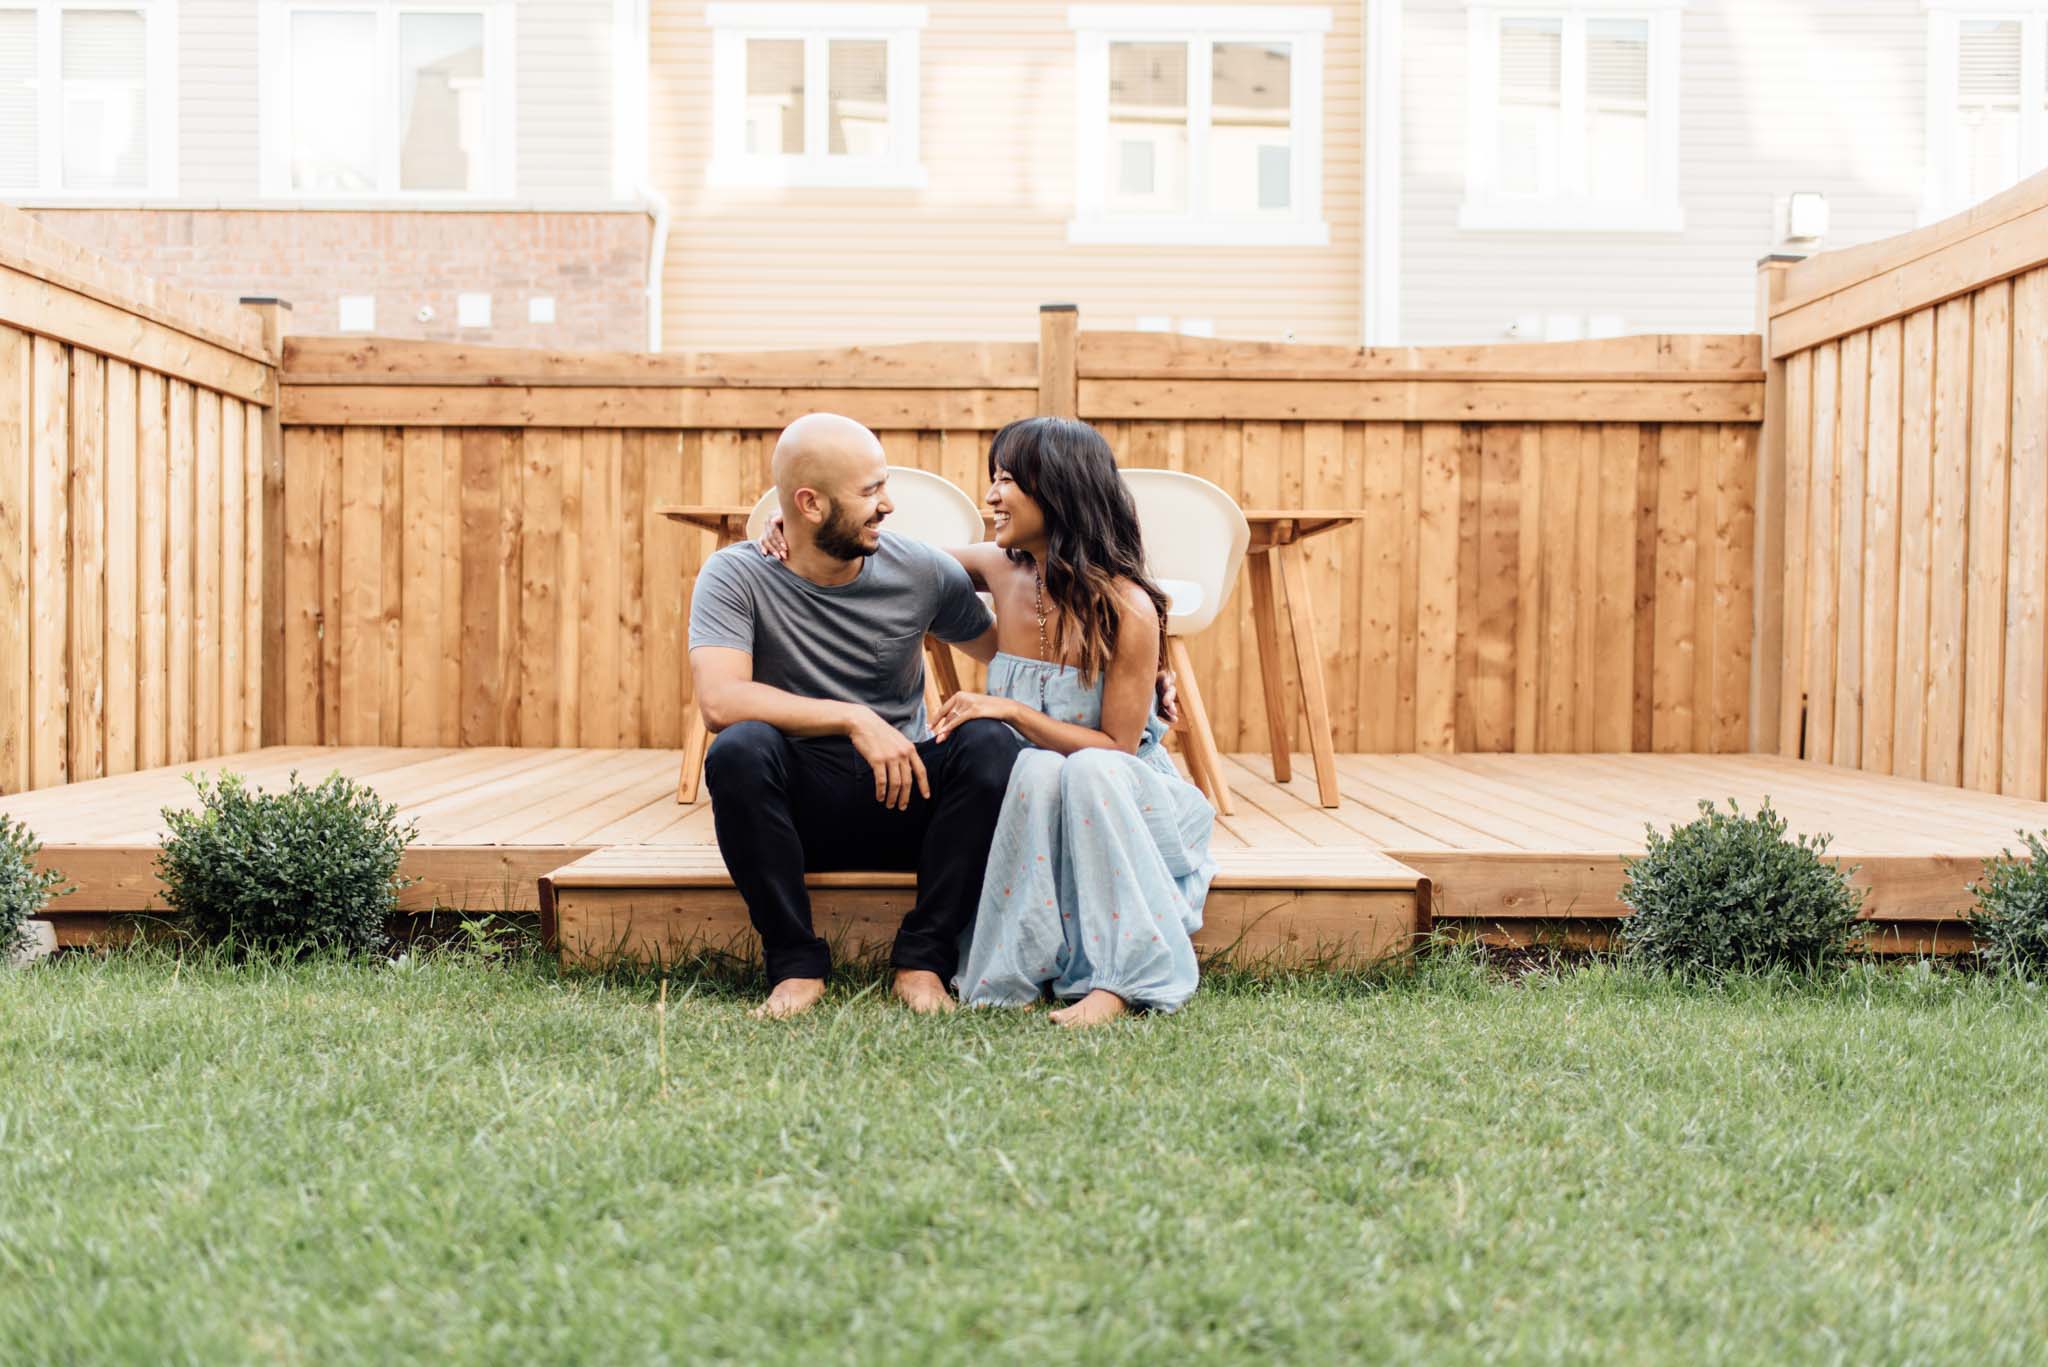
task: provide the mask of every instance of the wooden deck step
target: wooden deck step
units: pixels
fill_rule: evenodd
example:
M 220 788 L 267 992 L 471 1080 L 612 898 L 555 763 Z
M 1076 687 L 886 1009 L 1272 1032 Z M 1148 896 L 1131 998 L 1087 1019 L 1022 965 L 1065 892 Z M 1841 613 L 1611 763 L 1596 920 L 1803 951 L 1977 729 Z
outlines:
M 1429 925 L 1430 884 L 1423 874 L 1373 849 L 1346 847 L 1317 849 L 1223 849 L 1196 943 L 1199 950 L 1241 962 L 1360 963 L 1406 949 Z M 539 880 L 543 930 L 566 964 L 589 966 L 626 959 L 661 963 L 694 950 L 719 949 L 751 957 L 758 953 L 746 912 L 716 846 L 608 846 L 557 869 Z M 915 898 L 915 875 L 908 872 L 836 872 L 810 875 L 815 925 L 843 954 L 886 945 Z

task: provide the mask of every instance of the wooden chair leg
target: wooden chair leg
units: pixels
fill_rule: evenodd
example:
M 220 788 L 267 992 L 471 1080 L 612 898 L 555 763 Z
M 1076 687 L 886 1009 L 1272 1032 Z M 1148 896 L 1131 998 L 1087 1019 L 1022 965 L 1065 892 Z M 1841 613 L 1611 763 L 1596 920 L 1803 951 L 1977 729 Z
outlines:
M 1292 711 L 1283 673 L 1275 593 L 1274 550 L 1256 550 L 1245 561 L 1249 582 L 1275 782 L 1286 785 L 1291 779 L 1291 748 L 1294 738 Z
M 950 645 L 928 634 L 925 638 L 925 647 L 930 668 L 927 676 L 935 678 L 938 695 L 942 702 L 961 690 L 956 663 Z
M 686 805 L 694 803 L 698 798 L 709 737 L 708 730 L 697 707 L 694 702 L 687 705 L 684 721 L 684 749 L 677 789 L 677 803 Z
M 1187 769 L 1189 781 L 1197 787 L 1213 806 L 1216 801 L 1214 780 L 1203 765 L 1199 748 L 1193 743 L 1192 730 L 1183 714 L 1173 729 L 1181 738 L 1181 753 Z
M 1217 811 L 1224 816 L 1234 815 L 1234 804 L 1224 772 L 1222 762 L 1185 642 L 1180 637 L 1170 637 L 1168 641 L 1169 662 L 1175 673 L 1181 704 L 1188 717 L 1191 753 L 1199 750 L 1200 764 L 1209 772 L 1213 789 L 1209 796 Z
M 1313 607 L 1302 561 L 1291 547 L 1278 555 L 1294 638 L 1298 674 L 1303 694 L 1321 804 L 1327 808 L 1338 808 L 1341 803 L 1323 664 L 1316 638 Z

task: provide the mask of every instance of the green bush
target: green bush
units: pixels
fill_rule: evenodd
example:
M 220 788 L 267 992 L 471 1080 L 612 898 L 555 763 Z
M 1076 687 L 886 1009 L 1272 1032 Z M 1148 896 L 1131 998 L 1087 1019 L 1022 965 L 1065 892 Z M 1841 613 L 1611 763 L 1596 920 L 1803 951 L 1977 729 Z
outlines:
M 1649 829 L 1646 855 L 1627 861 L 1622 900 L 1634 912 L 1622 929 L 1625 952 L 1643 962 L 1685 973 L 1772 967 L 1812 968 L 1843 957 L 1855 933 L 1864 893 L 1848 883 L 1853 870 L 1840 870 L 1822 859 L 1829 837 L 1787 839 L 1785 821 L 1766 802 L 1750 817 L 1731 800 L 1725 813 L 1706 800 L 1699 804 L 1702 816 L 1663 835 Z
M 156 861 L 170 909 L 188 931 L 204 941 L 269 950 L 332 948 L 361 953 L 382 949 L 404 880 L 398 874 L 401 857 L 417 826 L 398 827 L 396 806 L 337 773 L 309 788 L 292 773 L 289 790 L 274 794 L 248 789 L 239 774 L 193 780 L 201 805 L 197 810 L 164 810 L 171 830 Z
M 24 923 L 38 915 L 52 898 L 63 890 L 63 875 L 53 870 L 38 873 L 34 861 L 42 847 L 25 825 L 5 816 L 0 816 L 0 967 L 29 943 Z
M 2035 976 L 2048 970 L 2048 850 L 2042 834 L 2018 832 L 2027 849 L 2028 858 L 2015 858 L 2009 850 L 1985 863 L 1985 879 L 1967 885 L 1978 901 L 1966 917 L 1985 961 L 1993 967 L 2022 976 Z

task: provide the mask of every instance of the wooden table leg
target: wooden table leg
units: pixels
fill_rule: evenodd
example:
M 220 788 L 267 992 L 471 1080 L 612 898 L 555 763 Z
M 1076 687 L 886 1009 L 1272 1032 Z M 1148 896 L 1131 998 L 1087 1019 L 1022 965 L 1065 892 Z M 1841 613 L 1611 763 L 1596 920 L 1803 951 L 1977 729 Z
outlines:
M 1278 554 L 1277 550 L 1254 550 L 1245 560 L 1249 576 L 1273 769 L 1276 782 L 1284 784 L 1291 780 L 1291 747 L 1295 733 L 1282 671 L 1275 598 L 1273 558 Z
M 707 729 L 697 705 L 693 702 L 686 706 L 684 722 L 684 749 L 677 790 L 677 802 L 686 805 L 695 802 L 698 798 L 709 737 Z
M 1328 809 L 1342 805 L 1335 762 L 1332 728 L 1321 656 L 1315 634 L 1313 605 L 1301 560 L 1289 547 L 1274 552 L 1280 563 L 1281 578 L 1293 632 L 1298 672 L 1304 698 L 1321 804 Z
M 1175 673 L 1180 702 L 1188 718 L 1190 756 L 1209 774 L 1211 787 L 1210 800 L 1220 814 L 1227 816 L 1234 815 L 1234 806 L 1215 739 L 1185 642 L 1181 637 L 1170 637 L 1168 641 L 1169 660 Z

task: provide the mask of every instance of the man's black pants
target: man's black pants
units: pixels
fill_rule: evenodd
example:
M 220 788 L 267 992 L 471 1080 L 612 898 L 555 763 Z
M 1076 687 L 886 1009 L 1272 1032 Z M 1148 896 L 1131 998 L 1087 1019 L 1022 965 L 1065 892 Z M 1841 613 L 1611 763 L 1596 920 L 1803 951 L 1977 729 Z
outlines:
M 720 851 L 761 938 L 769 981 L 827 977 L 830 961 L 827 943 L 814 932 L 805 873 L 841 870 L 917 870 L 918 899 L 898 931 L 890 961 L 895 968 L 931 970 L 948 982 L 956 969 L 960 936 L 971 924 L 979 901 L 987 858 L 1012 767 L 1025 742 L 1003 723 L 981 718 L 958 728 L 944 744 L 928 740 L 917 747 L 933 792 L 929 802 L 913 790 L 907 810 L 889 809 L 876 799 L 874 770 L 844 737 L 791 738 L 763 722 L 745 721 L 718 734 L 707 755 L 706 776 Z

